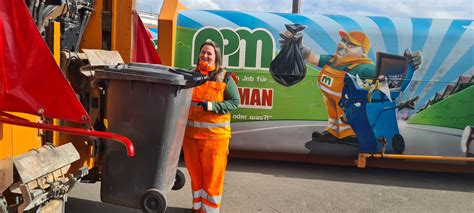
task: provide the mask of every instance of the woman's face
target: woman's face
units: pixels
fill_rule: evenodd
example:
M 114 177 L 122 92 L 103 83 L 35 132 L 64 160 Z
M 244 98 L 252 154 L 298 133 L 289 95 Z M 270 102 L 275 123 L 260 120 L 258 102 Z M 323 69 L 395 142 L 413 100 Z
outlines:
M 201 50 L 199 54 L 199 59 L 200 61 L 204 61 L 208 63 L 208 65 L 215 65 L 215 58 L 216 60 L 215 50 L 213 46 L 209 45 L 204 45 Z

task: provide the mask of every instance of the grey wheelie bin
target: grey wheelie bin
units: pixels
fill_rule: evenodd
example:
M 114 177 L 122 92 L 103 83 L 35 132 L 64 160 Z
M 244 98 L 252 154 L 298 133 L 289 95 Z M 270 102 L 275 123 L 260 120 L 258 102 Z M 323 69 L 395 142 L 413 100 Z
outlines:
M 192 72 L 159 65 L 132 63 L 127 65 L 122 64 L 106 67 L 95 71 L 95 77 L 102 80 L 107 86 L 106 111 L 106 117 L 108 121 L 108 130 L 125 136 L 131 139 L 135 145 L 136 156 L 132 158 L 125 157 L 123 147 L 114 143 L 106 143 L 101 186 L 101 197 L 102 201 L 118 205 L 141 209 L 145 212 L 164 212 L 167 204 L 165 194 L 173 189 L 180 189 L 184 184 L 184 175 L 177 168 L 192 95 L 192 87 L 202 84 L 206 79 L 197 72 Z

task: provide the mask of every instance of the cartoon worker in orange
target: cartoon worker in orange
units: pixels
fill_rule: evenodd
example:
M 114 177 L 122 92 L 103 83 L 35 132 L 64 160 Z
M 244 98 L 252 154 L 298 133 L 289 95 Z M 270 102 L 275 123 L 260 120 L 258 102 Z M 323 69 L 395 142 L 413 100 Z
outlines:
M 311 51 L 312 50 L 302 44 L 302 36 L 301 31 L 294 35 L 288 31 L 279 35 L 283 38 L 279 42 L 281 46 L 289 42 L 292 37 L 298 37 L 297 41 L 301 55 L 308 63 L 322 68 L 317 79 L 318 85 L 323 95 L 328 114 L 328 124 L 326 130 L 321 132 L 313 132 L 313 140 L 323 142 L 332 142 L 357 143 L 356 134 L 348 123 L 343 122 L 344 115 L 344 111 L 339 105 L 342 90 L 344 86 L 344 79 L 347 73 L 355 76 L 359 76 L 362 80 L 367 79 L 373 79 L 375 74 L 375 66 L 373 62 L 367 55 L 371 47 L 370 39 L 362 32 L 348 32 L 340 31 L 339 34 L 341 38 L 337 45 L 336 52 L 334 55 L 318 55 Z M 411 52 L 407 51 L 404 56 L 409 57 L 416 71 L 421 61 L 412 60 Z

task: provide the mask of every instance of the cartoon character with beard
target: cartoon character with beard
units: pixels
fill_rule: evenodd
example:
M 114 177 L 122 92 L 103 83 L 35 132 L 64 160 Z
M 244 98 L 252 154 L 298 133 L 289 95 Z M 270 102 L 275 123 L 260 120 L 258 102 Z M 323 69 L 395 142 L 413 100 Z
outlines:
M 313 132 L 312 136 L 314 141 L 327 142 L 358 143 L 355 133 L 348 122 L 343 122 L 344 114 L 343 109 L 338 105 L 341 98 L 341 93 L 344 87 L 344 79 L 347 73 L 355 76 L 359 76 L 362 80 L 369 79 L 373 79 L 375 75 L 375 64 L 367 55 L 371 47 L 371 44 L 368 37 L 363 32 L 348 32 L 340 31 L 339 34 L 341 38 L 337 45 L 336 53 L 333 55 L 318 55 L 311 51 L 311 49 L 303 45 L 301 31 L 294 35 L 288 31 L 283 32 L 285 33 L 280 33 L 281 40 L 279 40 L 280 45 L 287 43 L 294 37 L 297 41 L 298 47 L 303 58 L 309 63 L 322 68 L 317 79 L 318 85 L 323 95 L 328 114 L 328 124 L 326 130 L 321 132 Z M 409 59 L 412 64 L 411 68 L 415 70 L 419 67 L 421 60 L 418 55 L 413 55 L 408 49 L 405 54 Z M 380 76 L 382 82 L 385 76 Z M 412 59 L 416 56 L 416 60 Z

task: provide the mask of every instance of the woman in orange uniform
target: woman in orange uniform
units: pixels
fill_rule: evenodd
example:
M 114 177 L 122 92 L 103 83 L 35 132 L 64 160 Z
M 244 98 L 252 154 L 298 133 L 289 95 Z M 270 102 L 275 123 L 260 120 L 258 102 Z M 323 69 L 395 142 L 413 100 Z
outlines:
M 224 178 L 231 135 L 231 128 L 230 124 L 231 118 L 230 112 L 238 108 L 240 101 L 240 97 L 238 92 L 236 83 L 232 77 L 232 74 L 227 72 L 221 68 L 221 52 L 218 46 L 214 42 L 206 41 L 200 48 L 198 63 L 196 70 L 204 75 L 209 76 L 209 80 L 205 83 L 193 89 L 193 100 L 190 110 L 183 144 L 183 148 L 186 166 L 191 177 L 191 183 L 193 198 L 193 209 L 197 212 L 219 212 L 223 190 Z

